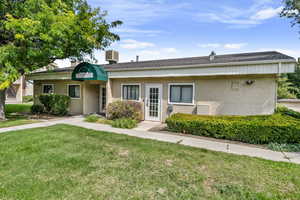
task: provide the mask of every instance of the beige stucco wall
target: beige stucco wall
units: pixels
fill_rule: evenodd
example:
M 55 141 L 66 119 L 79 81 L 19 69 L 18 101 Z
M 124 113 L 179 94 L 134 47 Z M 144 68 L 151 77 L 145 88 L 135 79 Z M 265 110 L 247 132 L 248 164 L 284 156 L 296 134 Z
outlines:
M 58 94 L 67 95 L 68 95 L 68 85 L 71 84 L 77 84 L 81 85 L 81 95 L 80 99 L 71 99 L 70 108 L 69 112 L 74 115 L 75 114 L 82 114 L 83 112 L 83 89 L 84 83 L 82 82 L 75 81 L 55 80 L 49 80 L 45 81 L 34 81 L 34 104 L 39 103 L 38 99 L 38 95 L 42 94 L 42 85 L 45 84 L 54 84 L 54 93 Z
M 234 76 L 212 77 L 194 77 L 160 78 L 146 78 L 138 79 L 140 78 L 122 79 L 111 79 L 112 97 L 112 101 L 119 100 L 121 97 L 121 83 L 141 83 L 141 92 L 142 104 L 145 97 L 145 83 L 162 83 L 163 85 L 162 119 L 165 120 L 170 113 L 167 113 L 168 101 L 168 83 L 195 83 L 195 105 L 173 105 L 173 113 L 190 113 L 197 114 L 197 105 L 201 105 L 198 109 L 198 113 L 201 108 L 201 114 L 220 115 L 249 115 L 272 114 L 274 111 L 276 104 L 276 76 L 266 75 L 262 76 Z M 256 81 L 251 85 L 246 84 L 247 79 Z
M 38 100 L 38 95 L 42 94 L 42 85 L 45 84 L 54 84 L 54 93 L 59 94 L 68 95 L 68 85 L 72 84 L 76 84 L 81 86 L 81 94 L 79 99 L 77 99 L 71 98 L 70 108 L 69 109 L 69 113 L 73 115 L 80 114 L 86 114 L 95 113 L 99 112 L 99 89 L 100 85 L 105 85 L 105 82 L 99 81 L 87 81 L 79 82 L 81 81 L 61 80 L 47 80 L 43 81 L 39 80 L 35 80 L 37 81 L 34 81 L 34 103 L 39 103 Z

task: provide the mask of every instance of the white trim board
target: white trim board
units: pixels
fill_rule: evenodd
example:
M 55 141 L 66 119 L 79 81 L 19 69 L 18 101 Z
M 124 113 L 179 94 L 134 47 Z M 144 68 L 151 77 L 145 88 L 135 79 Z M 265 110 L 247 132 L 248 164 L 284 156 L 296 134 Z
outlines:
M 238 66 L 216 67 L 189 68 L 173 69 L 165 69 L 147 70 L 125 71 L 112 72 L 108 72 L 109 78 L 127 78 L 160 77 L 175 77 L 198 76 L 205 76 L 228 75 L 254 75 L 275 74 L 279 74 L 279 63 L 276 64 L 254 65 Z M 296 65 L 293 62 L 288 64 L 281 64 L 280 73 L 294 73 Z

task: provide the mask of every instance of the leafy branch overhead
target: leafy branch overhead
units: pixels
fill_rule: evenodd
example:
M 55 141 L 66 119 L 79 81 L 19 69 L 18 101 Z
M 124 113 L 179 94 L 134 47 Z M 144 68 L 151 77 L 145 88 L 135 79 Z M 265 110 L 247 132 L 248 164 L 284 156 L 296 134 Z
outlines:
M 0 90 L 6 88 L 23 74 L 48 65 L 58 59 L 72 58 L 81 60 L 88 56 L 94 60 L 93 53 L 95 49 L 104 49 L 109 46 L 112 42 L 119 40 L 119 36 L 110 31 L 123 23 L 120 21 L 115 21 L 110 23 L 105 20 L 107 13 L 97 8 L 95 9 L 90 7 L 85 0 L 2 0 L 0 7 Z

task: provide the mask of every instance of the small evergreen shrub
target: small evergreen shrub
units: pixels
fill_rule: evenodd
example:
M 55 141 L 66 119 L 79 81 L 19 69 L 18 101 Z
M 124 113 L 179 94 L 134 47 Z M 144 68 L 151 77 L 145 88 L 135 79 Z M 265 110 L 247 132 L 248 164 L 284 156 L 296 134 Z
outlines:
M 169 130 L 176 132 L 178 132 L 195 135 L 211 137 L 215 138 L 232 140 L 255 144 L 282 143 L 292 144 L 296 143 L 300 143 L 300 121 L 292 117 L 279 114 L 260 116 L 248 116 L 244 117 L 240 116 L 206 116 L 183 114 L 177 114 L 173 115 L 166 120 L 167 125 Z
M 65 95 L 55 94 L 42 94 L 44 95 L 40 95 L 39 98 L 40 102 L 44 105 L 46 112 L 51 114 L 56 115 L 63 116 L 68 114 L 68 111 L 70 103 L 70 97 Z
M 131 129 L 137 127 L 137 123 L 139 123 L 135 120 L 126 118 L 120 118 L 122 119 L 117 119 L 112 121 L 111 123 L 112 127 L 119 128 Z
M 142 107 L 141 103 L 132 101 L 116 101 L 114 102 L 109 104 L 107 110 L 108 119 L 112 120 L 124 118 L 133 119 L 139 121 L 143 120 L 142 119 Z
M 36 105 L 32 105 L 30 109 L 32 114 L 37 115 L 41 115 L 39 114 L 43 113 L 44 109 L 44 106 L 39 104 L 34 104 Z
M 41 94 L 43 95 L 39 95 L 39 99 L 40 103 L 44 105 L 45 109 L 46 112 L 49 113 L 50 113 L 53 106 L 54 101 L 53 100 L 53 94 Z
M 68 111 L 70 103 L 70 97 L 65 95 L 61 95 L 55 94 L 54 93 L 52 101 L 54 101 L 52 105 L 53 105 L 52 109 L 51 110 L 51 114 L 62 116 L 64 116 L 68 114 Z

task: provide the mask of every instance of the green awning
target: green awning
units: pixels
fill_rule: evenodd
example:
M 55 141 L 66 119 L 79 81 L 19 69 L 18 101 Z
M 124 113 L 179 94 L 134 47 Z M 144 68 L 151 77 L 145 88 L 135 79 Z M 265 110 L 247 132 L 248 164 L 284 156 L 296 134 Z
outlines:
M 86 62 L 84 62 L 76 66 L 72 73 L 72 80 L 80 81 L 89 80 L 96 80 L 107 81 L 108 79 L 107 73 L 103 68 L 102 66 L 88 63 Z

